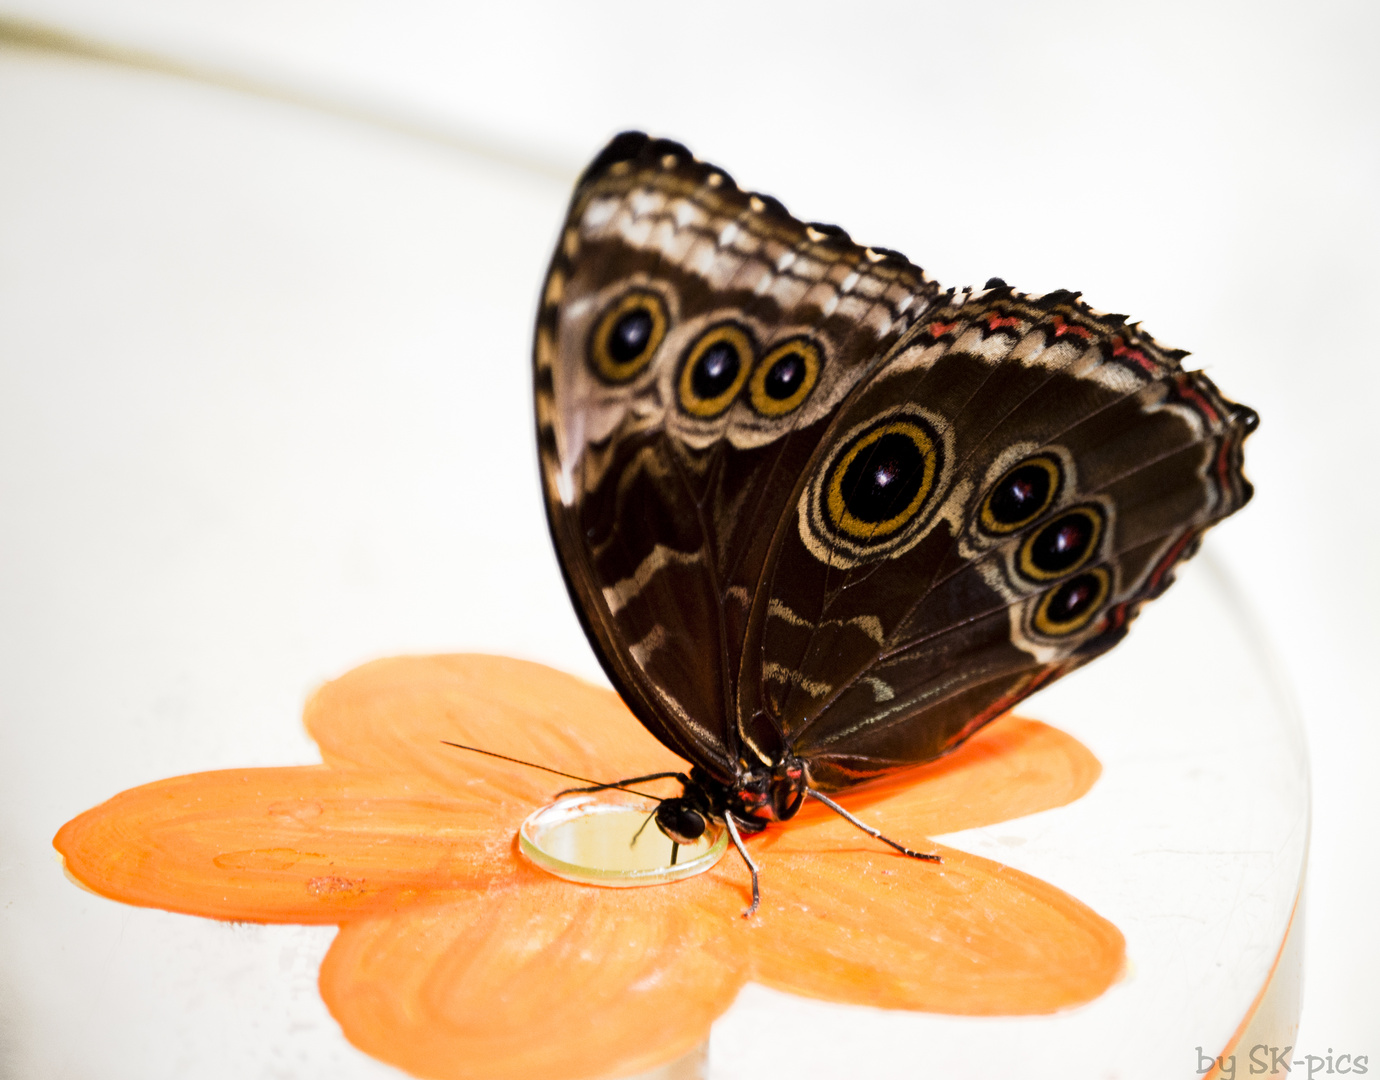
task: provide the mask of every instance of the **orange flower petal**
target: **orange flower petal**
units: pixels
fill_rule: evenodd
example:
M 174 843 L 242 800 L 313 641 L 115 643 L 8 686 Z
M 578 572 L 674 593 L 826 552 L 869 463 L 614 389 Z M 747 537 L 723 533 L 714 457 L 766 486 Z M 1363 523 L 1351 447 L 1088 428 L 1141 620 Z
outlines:
M 127 791 L 66 824 L 54 840 L 70 874 L 93 891 L 124 902 L 224 919 L 267 922 L 334 923 L 441 891 L 480 887 L 512 873 L 511 833 L 499 827 L 492 804 L 397 782 L 397 778 L 311 767 L 213 772 L 165 780 Z
M 923 864 L 888 850 L 822 806 L 810 803 L 794 821 L 754 839 L 752 847 L 763 868 L 763 909 L 753 933 L 754 979 L 781 989 L 830 1000 L 959 1014 L 1016 1014 L 1048 1012 L 1090 1001 L 1117 979 L 1124 962 L 1124 938 L 1114 926 L 1062 891 L 997 863 L 925 842 L 928 835 L 999 822 L 1072 802 L 1090 788 L 1100 773 L 1100 763 L 1078 740 L 1038 722 L 1008 715 L 986 727 L 951 756 L 843 798 L 849 810 L 897 841 L 922 850 L 943 850 L 943 865 Z
M 832 1000 L 955 1013 L 1040 1013 L 1086 1001 L 1106 988 L 1120 971 L 1125 944 L 1115 928 L 1057 889 L 994 863 L 950 850 L 941 868 L 895 856 L 817 805 L 752 841 L 763 868 L 763 909 L 750 923 L 738 917 L 749 896 L 747 872 L 732 857 L 707 874 L 666 887 L 603 891 L 551 879 L 518 858 L 513 838 L 520 820 L 568 783 L 533 770 L 444 747 L 445 738 L 602 780 L 684 766 L 639 726 L 616 696 L 551 669 L 496 657 L 458 656 L 376 661 L 322 688 L 307 708 L 307 722 L 328 763 L 321 767 L 233 771 L 172 779 L 127 792 L 65 825 L 54 841 L 77 880 L 117 900 L 222 918 L 342 925 L 320 976 L 323 995 L 351 1040 L 368 1052 L 422 1075 L 441 1077 L 597 1076 L 646 1068 L 695 1046 L 749 975 L 780 989 Z M 925 837 L 1059 806 L 1086 792 L 1100 772 L 1096 761 L 1078 742 L 1042 724 L 1008 717 L 993 724 L 950 757 L 867 791 L 848 793 L 848 807 L 896 838 L 919 846 Z
M 442 739 L 463 743 L 604 782 L 652 772 L 686 769 L 685 763 L 665 749 L 638 723 L 615 693 L 543 665 L 498 656 L 466 655 L 390 658 L 363 665 L 319 689 L 306 708 L 305 721 L 327 764 L 438 778 L 455 787 L 484 785 L 493 799 L 522 801 L 532 810 L 572 784 L 557 777 L 444 746 Z
M 1003 1015 L 1045 1013 L 1088 1002 L 1117 980 L 1124 964 L 1124 938 L 1113 925 L 1053 886 L 1002 865 L 958 851 L 943 849 L 943 865 L 925 864 L 860 845 L 857 851 L 763 855 L 764 904 L 752 932 L 753 976 L 756 981 L 792 993 L 834 1001 L 955 1014 Z
M 365 1052 L 425 1078 L 500 1080 L 553 1076 L 576 1080 L 637 1072 L 688 1051 L 707 1036 L 710 1024 L 730 1003 L 746 976 L 746 951 L 731 944 L 734 915 L 723 909 L 710 918 L 696 903 L 684 903 L 681 887 L 612 890 L 568 885 L 530 869 L 518 883 L 443 906 L 417 906 L 391 917 L 351 923 L 343 927 L 321 967 L 320 992 L 350 1040 Z M 725 894 L 718 908 L 736 905 L 736 896 Z
M 1008 714 L 987 726 L 947 757 L 839 797 L 849 810 L 897 841 L 915 848 L 926 837 L 996 823 L 1071 803 L 1088 791 L 1101 773 L 1101 765 L 1088 749 L 1072 737 L 1043 723 Z M 809 802 L 786 828 L 772 830 L 762 841 L 764 851 L 785 844 L 785 850 L 811 850 L 834 843 L 853 844 L 858 830 L 818 803 Z

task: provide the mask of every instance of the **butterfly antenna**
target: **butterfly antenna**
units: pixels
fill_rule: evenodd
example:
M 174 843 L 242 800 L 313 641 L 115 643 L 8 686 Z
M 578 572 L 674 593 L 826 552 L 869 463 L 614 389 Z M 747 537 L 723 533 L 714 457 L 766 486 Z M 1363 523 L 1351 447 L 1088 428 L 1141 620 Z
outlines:
M 439 740 L 445 745 L 518 764 L 591 785 L 592 790 L 614 789 L 628 792 L 660 803 L 662 798 L 614 783 L 602 783 L 521 759 L 447 740 Z
M 743 912 L 743 918 L 749 918 L 757 911 L 760 902 L 759 879 L 759 869 L 757 865 L 748 853 L 730 813 L 725 813 L 724 821 L 732 841 L 738 852 L 748 867 L 751 877 L 751 889 L 752 897 L 750 906 Z
M 864 832 L 888 845 L 907 856 L 927 862 L 942 863 L 942 857 L 936 854 L 916 852 L 885 836 L 878 830 L 861 821 L 833 800 L 813 789 L 807 787 L 804 794 L 821 802 L 830 809 Z

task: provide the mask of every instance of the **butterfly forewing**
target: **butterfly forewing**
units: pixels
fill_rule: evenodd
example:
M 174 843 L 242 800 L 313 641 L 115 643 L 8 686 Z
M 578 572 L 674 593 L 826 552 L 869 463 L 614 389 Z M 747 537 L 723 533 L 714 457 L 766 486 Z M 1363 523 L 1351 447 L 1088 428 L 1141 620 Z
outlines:
M 727 779 L 737 761 L 736 686 L 748 616 L 773 534 L 830 415 L 867 371 L 925 310 L 938 289 L 904 259 L 858 247 L 838 232 L 797 223 L 772 201 L 740 191 L 725 174 L 696 161 L 678 144 L 632 136 L 614 142 L 578 185 L 548 279 L 537 334 L 536 363 L 539 439 L 549 518 L 570 588 L 610 676 L 643 722 L 668 745 Z

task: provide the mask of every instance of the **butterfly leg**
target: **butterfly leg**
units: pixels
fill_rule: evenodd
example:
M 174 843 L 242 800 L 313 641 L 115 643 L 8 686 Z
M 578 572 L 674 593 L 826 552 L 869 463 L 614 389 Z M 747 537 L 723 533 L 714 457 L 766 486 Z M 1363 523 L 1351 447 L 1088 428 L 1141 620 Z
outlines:
M 759 868 L 747 851 L 730 812 L 724 815 L 724 820 L 733 844 L 749 869 L 751 877 L 751 887 L 752 897 L 750 906 L 743 912 L 743 918 L 750 918 L 758 909 L 760 900 L 759 883 Z
M 690 785 L 690 779 L 686 774 L 679 772 L 660 772 L 587 787 L 565 789 L 557 793 L 560 796 L 578 793 L 589 793 L 618 788 L 628 784 L 648 782 L 663 779 L 677 779 L 684 785 Z
M 915 852 L 888 838 L 875 828 L 868 826 L 830 798 L 810 788 L 805 788 L 805 794 L 817 800 L 861 830 L 906 855 L 920 860 L 938 863 L 942 862 L 942 858 L 935 854 Z

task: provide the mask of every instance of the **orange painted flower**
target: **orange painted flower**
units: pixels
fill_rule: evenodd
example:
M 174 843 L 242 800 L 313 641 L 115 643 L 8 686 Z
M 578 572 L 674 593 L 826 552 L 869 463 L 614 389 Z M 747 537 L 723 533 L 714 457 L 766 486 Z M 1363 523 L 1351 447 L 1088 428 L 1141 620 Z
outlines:
M 447 738 L 585 775 L 613 778 L 680 767 L 611 693 L 539 665 L 490 656 L 383 659 L 322 687 L 306 708 L 306 724 L 323 751 L 324 765 L 205 773 L 165 780 L 122 793 L 65 825 L 54 841 L 73 877 L 97 893 L 126 902 L 222 919 L 340 925 L 320 974 L 320 992 L 350 1041 L 369 1054 L 423 1077 L 600 1077 L 647 1069 L 697 1046 L 746 980 L 836 1002 L 962 1014 L 1040 1014 L 1090 1001 L 1119 977 L 1125 944 L 1117 928 L 1054 887 L 999 864 L 947 848 L 940 867 L 900 857 L 815 805 L 750 841 L 762 867 L 763 904 L 756 918 L 740 918 L 748 897 L 748 872 L 732 854 L 707 873 L 662 887 L 607 889 L 566 883 L 526 863 L 514 844 L 519 823 L 562 785 L 546 774 L 442 747 Z M 845 797 L 849 807 L 888 834 L 910 842 L 1062 805 L 1088 791 L 1101 768 L 1081 743 L 1041 723 L 1008 716 L 990 725 L 954 754 L 889 784 Z

